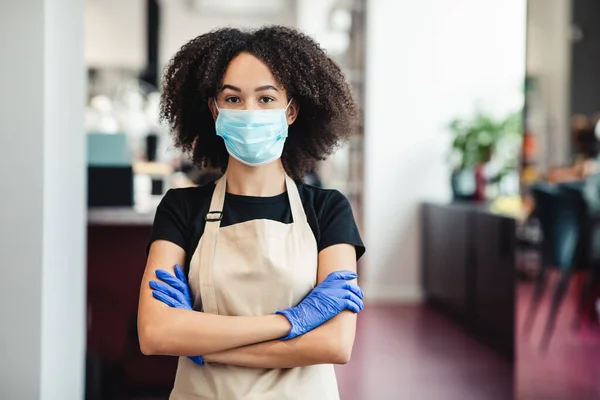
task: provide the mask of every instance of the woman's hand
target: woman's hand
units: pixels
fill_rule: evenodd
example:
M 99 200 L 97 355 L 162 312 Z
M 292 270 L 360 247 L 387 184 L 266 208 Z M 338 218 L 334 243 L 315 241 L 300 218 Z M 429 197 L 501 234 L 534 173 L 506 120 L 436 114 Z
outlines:
M 156 276 L 160 281 L 150 280 L 149 285 L 153 290 L 153 297 L 170 306 L 170 307 L 191 310 L 193 306 L 191 294 L 185 273 L 180 265 L 175 265 L 175 276 L 163 270 L 157 269 Z M 189 356 L 188 358 L 200 366 L 204 364 L 202 356 Z
M 180 265 L 175 265 L 175 276 L 166 271 L 159 269 L 157 269 L 155 273 L 157 278 L 162 281 L 149 280 L 149 286 L 153 289 L 152 296 L 173 308 L 181 308 L 189 310 L 193 310 L 193 306 L 190 289 L 184 272 Z
M 347 281 L 357 279 L 357 274 L 350 271 L 337 271 L 331 273 L 302 300 L 297 306 L 277 312 L 287 318 L 292 326 L 290 334 L 281 340 L 291 339 L 313 330 L 337 315 L 345 309 L 358 313 L 364 309 L 363 298 L 364 296 L 362 290 L 355 284 Z

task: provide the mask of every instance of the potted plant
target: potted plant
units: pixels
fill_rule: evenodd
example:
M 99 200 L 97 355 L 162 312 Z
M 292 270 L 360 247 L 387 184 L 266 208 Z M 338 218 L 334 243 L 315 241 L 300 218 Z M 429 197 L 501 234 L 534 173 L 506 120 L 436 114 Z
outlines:
M 487 182 L 498 183 L 509 173 L 516 171 L 519 152 L 522 121 L 522 115 L 521 111 L 508 115 L 505 119 L 499 120 L 490 115 L 478 110 L 472 118 L 466 119 L 456 119 L 451 122 L 448 127 L 453 137 L 449 159 L 452 167 L 451 183 L 454 200 L 486 200 L 485 190 Z M 485 168 L 491 161 L 495 161 L 491 172 L 486 173 Z

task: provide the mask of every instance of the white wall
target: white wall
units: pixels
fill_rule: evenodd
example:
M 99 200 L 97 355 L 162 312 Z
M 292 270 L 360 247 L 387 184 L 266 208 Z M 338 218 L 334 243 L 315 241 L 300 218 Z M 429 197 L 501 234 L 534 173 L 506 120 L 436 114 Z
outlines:
M 296 22 L 295 27 L 311 37 L 316 41 L 331 54 L 335 52 L 336 48 L 335 36 L 332 34 L 330 24 L 330 13 L 339 1 L 337 0 L 296 0 Z
M 538 77 L 541 81 L 542 96 L 545 104 L 546 132 L 537 132 L 541 147 L 540 152 L 542 157 L 540 163 L 542 168 L 548 165 L 564 165 L 570 162 L 571 155 L 570 102 L 571 31 L 572 9 L 572 0 L 529 0 L 528 9 L 527 46 L 527 68 L 528 74 Z
M 6 62 L 0 63 L 0 163 L 3 179 L 0 189 L 0 268 L 2 275 L 0 286 L 0 395 L 4 399 L 83 399 L 85 336 L 85 174 L 83 123 L 83 111 L 85 84 L 83 53 L 83 0 L 0 0 L 0 53 Z
M 98 68 L 125 68 L 135 70 L 142 70 L 146 65 L 146 0 L 85 0 L 85 57 L 87 65 Z
M 87 65 L 99 68 L 124 68 L 141 71 L 146 66 L 146 0 L 86 0 L 85 17 L 85 57 Z M 293 0 L 269 0 L 281 6 L 269 8 L 276 11 L 271 14 L 262 11 L 255 13 L 246 12 L 238 13 L 232 11 L 237 8 L 224 4 L 221 12 L 214 5 L 216 1 L 196 0 L 162 0 L 159 4 L 161 8 L 160 23 L 160 35 L 159 64 L 164 65 L 182 45 L 199 35 L 221 27 L 256 28 L 269 24 L 295 25 L 296 19 Z M 240 2 L 265 2 L 265 0 L 236 0 Z
M 43 178 L 42 174 L 43 140 L 43 0 L 13 1 L 8 5 L 6 0 L 0 2 L 0 49 L 4 59 L 13 61 L 0 63 L 0 125 L 0 167 L 6 180 L 0 187 L 1 206 L 0 211 L 0 239 L 2 280 L 0 278 L 0 318 L 2 325 L 0 332 L 0 387 L 7 398 L 33 399 L 38 397 L 41 389 L 41 337 L 42 319 L 41 266 L 42 260 Z M 12 39 L 19 36 L 20 41 Z
M 222 13 L 212 8 L 205 9 L 201 7 L 193 8 L 188 0 L 163 0 L 161 4 L 161 19 L 160 54 L 159 58 L 161 65 L 165 65 L 181 46 L 197 36 L 218 28 L 227 27 L 244 28 L 251 29 L 273 24 L 295 26 L 295 11 L 290 0 L 278 0 L 282 3 L 287 3 L 273 14 L 253 13 L 232 13 L 229 6 Z M 196 2 L 201 5 L 201 1 Z
M 365 175 L 364 230 L 367 252 L 362 269 L 361 282 L 370 299 L 417 300 L 421 298 L 420 265 L 420 233 L 419 204 L 425 200 L 449 201 L 450 197 L 449 170 L 444 160 L 450 139 L 445 127 L 453 117 L 470 114 L 476 101 L 499 115 L 516 109 L 523 103 L 522 88 L 525 64 L 525 0 L 496 1 L 492 0 L 399 0 L 391 2 L 386 0 L 368 0 L 367 5 L 367 53 L 365 127 Z
M 296 0 L 296 10 L 297 22 L 296 27 L 323 45 L 323 42 L 327 40 L 328 32 L 329 11 L 336 2 L 336 0 L 321 0 L 317 1 L 311 0 Z

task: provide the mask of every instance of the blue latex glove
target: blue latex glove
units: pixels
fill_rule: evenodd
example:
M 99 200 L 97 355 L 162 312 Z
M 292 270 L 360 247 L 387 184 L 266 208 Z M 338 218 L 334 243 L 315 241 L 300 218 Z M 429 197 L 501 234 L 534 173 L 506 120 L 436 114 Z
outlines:
M 153 297 L 174 308 L 180 308 L 189 310 L 193 309 L 191 294 L 185 273 L 180 265 L 175 265 L 175 276 L 166 271 L 160 269 L 156 270 L 156 276 L 160 281 L 150 280 L 149 285 L 153 290 Z M 188 358 L 198 365 L 204 365 L 202 356 L 189 356 Z
M 362 298 L 364 297 L 362 290 L 355 284 L 347 281 L 357 279 L 357 274 L 350 271 L 337 271 L 332 273 L 309 293 L 297 306 L 277 312 L 287 318 L 292 326 L 290 334 L 281 340 L 286 340 L 294 338 L 310 331 L 316 328 L 326 322 L 346 309 L 357 313 L 363 310 L 364 306 Z

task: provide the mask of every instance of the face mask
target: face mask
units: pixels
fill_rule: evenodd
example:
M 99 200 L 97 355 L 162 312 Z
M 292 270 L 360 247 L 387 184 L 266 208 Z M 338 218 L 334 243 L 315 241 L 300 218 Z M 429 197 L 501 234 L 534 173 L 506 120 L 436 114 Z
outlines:
M 244 110 L 222 109 L 217 108 L 219 112 L 215 125 L 217 135 L 223 138 L 228 153 L 237 160 L 249 166 L 260 166 L 271 162 L 281 157 L 285 141 L 288 135 L 288 126 L 286 112 L 291 100 L 285 109 L 259 110 Z

